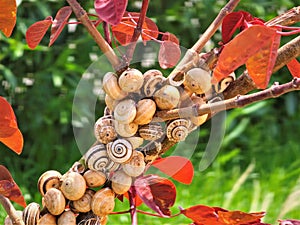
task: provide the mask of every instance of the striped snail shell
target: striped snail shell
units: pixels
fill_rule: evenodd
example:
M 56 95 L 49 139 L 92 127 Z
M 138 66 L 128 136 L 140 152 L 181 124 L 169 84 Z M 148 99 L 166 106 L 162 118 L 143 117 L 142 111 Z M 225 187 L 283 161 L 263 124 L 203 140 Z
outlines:
M 106 225 L 107 217 L 108 216 L 101 216 L 101 217 L 96 215 L 91 211 L 90 211 L 86 213 L 81 213 L 77 216 L 76 220 L 78 225 Z
M 95 192 L 95 191 L 91 189 L 87 189 L 84 195 L 79 199 L 71 202 L 70 205 L 71 209 L 76 212 L 84 212 L 82 213 L 89 212 L 91 209 L 91 201 L 93 196 Z
M 105 188 L 98 190 L 94 195 L 92 199 L 91 206 L 93 213 L 98 216 L 102 217 L 107 215 L 113 211 L 115 204 L 115 199 L 114 201 L 115 196 L 114 192 L 109 188 Z
M 189 132 L 189 129 L 191 125 L 191 123 L 189 120 L 185 119 L 178 119 L 171 121 L 167 126 L 166 131 L 167 129 L 167 136 L 170 141 L 178 142 L 181 141 L 185 140 Z
M 114 126 L 113 117 L 110 115 L 106 116 L 104 116 L 98 119 L 95 124 L 94 127 L 94 134 L 97 140 L 102 143 L 106 144 L 116 139 L 117 137 L 117 133 Z
M 118 80 L 119 85 L 121 89 L 125 92 L 135 92 L 139 90 L 142 86 L 144 82 L 144 78 L 142 73 L 139 70 L 132 68 L 125 70 L 120 76 Z
M 140 149 L 138 150 L 143 153 L 145 162 L 147 164 L 152 163 L 160 154 L 162 149 L 162 145 L 161 142 L 153 141 L 151 141 L 148 143 Z
M 24 210 L 23 213 L 22 218 L 25 224 L 26 225 L 36 225 L 38 220 L 39 220 L 40 216 L 40 205 L 37 203 L 33 202 L 29 204 L 28 204 Z
M 113 142 L 109 143 L 106 147 L 107 147 L 107 153 L 110 159 L 115 162 L 120 164 L 126 162 L 131 158 L 133 153 L 133 149 L 132 146 L 130 142 L 124 139 L 118 139 Z
M 81 174 L 74 172 L 69 172 L 65 174 L 64 174 L 62 178 L 62 183 L 60 189 L 65 197 L 70 200 L 77 200 L 81 198 L 84 194 L 86 189 L 86 183 L 84 178 Z
M 51 188 L 59 188 L 61 183 L 60 180 L 62 176 L 58 171 L 53 170 L 49 170 L 49 171 L 44 172 L 40 177 L 38 181 L 38 189 L 42 196 L 44 196 L 48 189 L 49 190 Z
M 161 71 L 153 69 L 154 70 L 149 70 L 144 73 L 144 79 L 143 92 L 146 97 L 153 97 L 154 93 L 160 88 L 166 79 L 167 78 L 164 78 L 162 73 L 161 72 Z
M 119 121 L 114 121 L 115 131 L 116 129 L 117 134 L 123 137 L 130 137 L 136 134 L 136 133 L 138 129 L 138 124 L 134 123 L 124 124 L 117 122 Z
M 139 128 L 139 135 L 146 140 L 156 140 L 162 137 L 164 134 L 162 126 L 161 127 L 160 123 L 149 123 L 151 124 L 144 125 Z
M 99 171 L 104 172 L 104 173 L 113 171 L 117 170 L 120 165 L 121 164 L 116 163 L 109 158 L 107 152 L 106 147 L 105 145 L 101 143 L 97 143 L 88 150 L 84 155 L 85 161 L 89 169 Z
M 49 213 L 47 213 L 41 217 L 38 221 L 37 225 L 57 225 L 56 221 L 56 217 L 53 215 Z
M 136 116 L 136 109 L 135 102 L 131 99 L 126 99 L 121 101 L 116 105 L 116 106 L 114 110 L 114 118 L 120 123 L 124 124 L 128 124 L 132 122 Z
M 66 204 L 66 200 L 64 196 L 61 191 L 55 188 L 50 188 L 46 193 L 44 197 L 44 202 L 45 206 L 49 212 L 53 215 L 60 215 L 65 209 Z
M 118 83 L 118 81 L 117 77 L 114 73 L 110 72 L 109 72 L 105 74 L 103 78 L 103 88 L 106 94 L 108 94 L 111 98 L 116 100 L 120 100 L 126 97 L 127 95 L 127 93 L 122 90 L 121 89 Z
M 58 217 L 57 224 L 58 225 L 76 225 L 76 215 L 71 211 L 69 210 L 64 212 Z

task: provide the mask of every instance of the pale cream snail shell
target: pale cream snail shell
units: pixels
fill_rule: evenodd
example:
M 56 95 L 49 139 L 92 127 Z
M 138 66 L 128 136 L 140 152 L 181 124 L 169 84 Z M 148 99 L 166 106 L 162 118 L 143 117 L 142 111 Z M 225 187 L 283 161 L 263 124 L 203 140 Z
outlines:
M 132 177 L 136 177 L 140 175 L 144 172 L 145 168 L 145 159 L 143 153 L 139 151 L 134 151 L 132 158 L 126 163 L 122 164 L 123 171 L 128 175 Z
M 101 217 L 107 215 L 113 211 L 115 204 L 115 199 L 114 201 L 115 196 L 114 192 L 109 188 L 105 188 L 98 190 L 94 195 L 92 199 L 91 206 L 91 208 L 94 214 Z
M 121 89 L 125 92 L 135 92 L 139 90 L 142 86 L 144 82 L 143 74 L 138 70 L 133 68 L 132 68 L 125 70 L 120 76 L 118 80 L 119 85 Z
M 156 111 L 156 105 L 154 101 L 150 99 L 143 99 L 137 102 L 136 109 L 137 109 L 136 116 L 133 122 L 136 124 L 140 125 L 144 125 L 150 123 Z
M 109 143 L 106 147 L 107 147 L 107 153 L 110 159 L 115 162 L 120 164 L 126 162 L 131 158 L 133 153 L 133 149 L 132 146 L 130 142 L 124 139 L 118 139 L 113 142 Z
M 82 213 L 89 212 L 91 209 L 91 202 L 92 198 L 95 193 L 95 191 L 91 189 L 87 189 L 85 193 L 82 198 L 79 199 L 71 202 L 70 205 L 72 210 L 76 212 L 84 212 Z
M 86 181 L 87 186 L 92 188 L 96 187 L 100 187 L 101 186 L 105 183 L 107 179 L 105 173 L 104 173 L 100 171 L 91 170 L 87 170 L 83 175 L 83 176 Z
M 214 85 L 215 90 L 217 93 L 221 93 L 225 91 L 226 89 L 230 84 L 232 82 L 236 79 L 235 73 L 233 72 L 227 76 L 217 83 L 217 85 Z
M 123 137 L 130 137 L 135 135 L 138 129 L 138 124 L 131 122 L 133 123 L 125 124 L 119 123 L 118 121 L 114 121 L 115 131 L 116 129 L 117 134 Z
M 177 88 L 173 86 L 169 85 L 165 85 L 157 91 L 156 91 L 154 95 L 154 99 L 157 105 L 157 107 L 163 110 L 167 110 L 175 108 L 178 104 L 180 99 L 180 94 Z
M 24 210 L 23 213 L 22 218 L 25 224 L 26 225 L 36 225 L 38 220 L 39 220 L 40 216 L 40 205 L 37 203 L 33 202 L 29 204 L 28 204 Z
M 110 72 L 109 72 L 105 74 L 103 78 L 103 88 L 106 94 L 107 94 L 112 98 L 118 100 L 120 100 L 126 97 L 127 95 L 127 93 L 122 90 L 121 89 L 118 83 L 118 79 L 116 75 L 114 73 Z
M 189 90 L 194 93 L 199 94 L 208 94 L 211 89 L 212 85 L 211 80 L 211 76 L 209 72 L 203 69 L 199 68 L 194 68 L 190 70 L 185 74 L 184 86 Z
M 65 197 L 70 200 L 77 200 L 81 198 L 84 194 L 86 189 L 86 184 L 85 180 L 81 174 L 74 172 L 69 172 L 62 176 L 62 183 L 60 189 Z
M 38 182 L 38 189 L 42 196 L 44 196 L 48 189 L 49 190 L 51 188 L 59 188 L 61 183 L 60 180 L 62 176 L 60 172 L 54 170 L 50 170 L 45 172 L 39 177 Z
M 53 215 L 49 213 L 47 213 L 44 215 L 38 220 L 37 225 L 57 225 L 56 221 L 56 217 Z
M 57 221 L 57 225 L 76 225 L 76 217 L 74 213 L 71 211 L 69 210 L 64 212 L 58 217 Z
M 112 185 L 112 189 L 116 194 L 120 194 L 120 195 L 125 193 L 130 189 L 132 182 L 132 178 L 122 170 L 119 170 L 114 172 L 112 177 L 111 178 L 111 183 L 112 181 L 111 187 Z
M 45 206 L 49 212 L 53 215 L 59 215 L 64 211 L 66 204 L 66 200 L 64 196 L 61 191 L 55 188 L 50 188 L 46 193 L 44 197 L 44 202 Z
M 131 99 L 126 99 L 121 101 L 116 105 L 116 106 L 114 110 L 114 118 L 120 123 L 125 124 L 129 124 L 133 121 L 136 116 L 136 106 L 135 102 Z
M 104 116 L 98 119 L 95 124 L 94 127 L 94 134 L 97 140 L 102 143 L 106 144 L 116 139 L 117 137 L 117 133 L 114 126 L 114 120 L 112 116 L 110 115 L 106 116 Z
M 185 140 L 189 132 L 189 129 L 191 125 L 191 123 L 189 120 L 185 119 L 178 119 L 171 121 L 167 126 L 166 131 L 167 129 L 167 136 L 170 141 L 171 141 L 177 142 Z
M 107 106 L 110 111 L 113 111 L 115 107 L 118 103 L 119 101 L 114 99 L 111 97 L 109 96 L 111 95 L 106 94 L 104 99 L 105 101 L 106 106 Z
M 144 125 L 139 128 L 139 134 L 143 139 L 148 140 L 156 140 L 162 137 L 164 134 L 162 126 L 161 127 L 160 123 L 149 123 L 151 124 Z
M 146 97 L 153 97 L 154 93 L 161 87 L 166 79 L 167 78 L 164 78 L 162 73 L 161 72 L 161 71 L 154 69 L 150 70 L 149 70 L 144 73 L 144 79 L 143 92 Z
M 143 144 L 144 140 L 142 137 L 136 136 L 131 136 L 133 137 L 124 138 L 131 143 L 133 149 L 137 149 L 139 147 Z

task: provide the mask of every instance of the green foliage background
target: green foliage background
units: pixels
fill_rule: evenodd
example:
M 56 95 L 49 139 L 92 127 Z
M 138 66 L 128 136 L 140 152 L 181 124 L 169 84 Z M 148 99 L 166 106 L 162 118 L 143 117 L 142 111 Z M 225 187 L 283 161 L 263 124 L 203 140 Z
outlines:
M 25 41 L 25 32 L 30 25 L 50 15 L 54 17 L 58 9 L 65 5 L 64 1 L 47 0 L 43 1 L 23 0 L 19 6 L 17 24 L 11 38 L 6 38 L 0 33 L 0 95 L 6 97 L 11 103 L 15 111 L 25 142 L 23 153 L 19 157 L 0 143 L 0 162 L 8 168 L 26 196 L 27 202 L 36 201 L 40 202 L 40 197 L 36 187 L 37 180 L 44 171 L 54 169 L 64 173 L 81 155 L 74 139 L 72 127 L 72 105 L 75 90 L 82 74 L 92 62 L 91 55 L 102 55 L 95 43 L 80 24 L 74 33 L 69 33 L 66 28 L 51 48 L 47 48 L 48 38 L 44 38 L 41 45 L 33 51 L 28 48 Z M 267 209 L 266 221 L 274 223 L 280 212 L 287 208 L 284 204 L 290 193 L 296 193 L 292 201 L 286 204 L 290 206 L 295 205 L 291 211 L 283 217 L 300 219 L 300 192 L 300 156 L 299 136 L 300 122 L 299 93 L 294 92 L 274 100 L 270 100 L 242 109 L 238 109 L 227 112 L 226 133 L 220 152 L 211 166 L 206 170 L 201 172 L 197 170 L 209 133 L 209 125 L 204 125 L 199 133 L 200 139 L 197 150 L 192 159 L 196 172 L 194 181 L 189 187 L 178 183 L 178 196 L 174 213 L 177 206 L 187 207 L 197 204 L 204 204 L 212 206 L 224 206 L 232 210 L 257 211 Z M 222 0 L 174 0 L 170 1 L 150 1 L 148 16 L 156 21 L 161 31 L 169 31 L 179 38 L 182 46 L 189 48 L 207 28 L 226 1 Z M 237 7 L 265 20 L 271 19 L 279 13 L 300 4 L 300 0 L 243 0 Z M 182 217 L 174 219 L 147 219 L 141 215 L 142 224 L 161 224 L 188 224 L 190 221 Z M 283 68 L 273 76 L 273 80 L 285 82 L 291 79 L 287 69 Z M 114 224 L 130 224 L 128 215 L 111 216 L 110 221 Z M 248 174 L 245 182 L 234 188 L 242 174 L 250 164 L 255 164 L 255 168 Z M 138 11 L 138 1 L 129 1 L 129 11 Z M 93 1 L 81 1 L 85 9 L 92 9 Z M 218 32 L 212 40 L 216 43 L 221 40 Z M 127 203 L 117 205 L 117 209 L 126 209 Z M 5 214 L 0 207 L 1 222 Z M 283 38 L 283 43 L 290 39 Z M 103 105 L 98 109 L 101 112 Z M 212 46 L 207 46 L 208 51 Z

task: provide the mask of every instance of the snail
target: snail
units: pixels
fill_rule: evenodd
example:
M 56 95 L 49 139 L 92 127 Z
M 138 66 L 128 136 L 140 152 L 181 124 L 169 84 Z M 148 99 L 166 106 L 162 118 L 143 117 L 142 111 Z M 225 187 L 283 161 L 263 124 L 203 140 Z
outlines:
M 125 70 L 120 76 L 118 80 L 118 83 L 121 89 L 125 92 L 135 92 L 139 90 L 142 86 L 144 82 L 144 78 L 142 73 L 139 70 L 132 68 Z
M 140 125 L 144 125 L 150 123 L 156 111 L 156 105 L 154 101 L 150 99 L 143 99 L 137 102 L 136 109 L 137 109 L 136 116 L 133 122 L 136 124 Z
M 109 72 L 105 74 L 103 78 L 103 88 L 106 94 L 108 94 L 111 98 L 116 100 L 120 100 L 126 97 L 127 95 L 127 93 L 122 90 L 121 89 L 118 83 L 118 81 L 117 77 L 114 73 L 110 72 Z
M 228 76 L 224 78 L 219 82 L 218 81 L 217 85 L 214 85 L 215 90 L 217 93 L 221 93 L 225 91 L 225 90 L 230 84 L 232 82 L 236 79 L 235 73 L 233 71 L 232 73 L 228 75 Z
M 95 192 L 94 190 L 88 189 L 87 189 L 84 195 L 79 199 L 70 203 L 71 209 L 76 212 L 89 212 L 91 209 L 91 201 L 93 196 Z
M 173 86 L 169 85 L 166 85 L 164 86 L 155 92 L 154 97 L 154 99 L 156 103 L 158 108 L 163 110 L 167 110 L 175 108 L 178 104 L 180 99 L 180 94 L 177 88 Z
M 117 163 L 122 163 L 126 162 L 131 158 L 133 153 L 133 149 L 131 143 L 128 141 L 124 139 L 118 139 L 113 142 L 109 143 L 106 147 L 107 147 L 107 153 L 108 155 L 111 160 Z
M 37 225 L 57 225 L 56 221 L 56 217 L 53 215 L 49 213 L 47 213 L 44 215 L 38 220 Z
M 42 196 L 44 196 L 48 189 L 49 190 L 51 188 L 59 188 L 61 183 L 60 180 L 60 178 L 63 176 L 58 171 L 52 170 L 50 170 L 43 173 L 38 180 L 38 189 Z
M 207 118 L 208 118 L 208 114 L 203 114 L 205 115 L 197 116 L 193 116 L 189 118 L 192 123 L 196 126 L 200 126 L 201 125 L 205 122 L 206 122 Z M 201 105 L 206 104 L 204 100 L 202 98 L 195 95 L 192 96 L 191 97 L 191 102 L 192 100 L 193 104 L 196 104 Z
M 125 193 L 130 189 L 132 181 L 132 178 L 122 170 L 119 170 L 114 172 L 112 177 L 111 178 L 111 182 L 112 182 L 111 186 L 113 191 L 117 194 L 121 194 L 120 195 Z
M 94 188 L 95 187 L 99 187 L 103 185 L 106 181 L 107 179 L 105 173 L 104 173 L 100 171 L 91 170 L 87 170 L 83 175 L 84 178 L 88 187 Z
M 110 111 L 113 111 L 115 107 L 118 103 L 119 101 L 114 99 L 111 97 L 109 96 L 111 95 L 106 94 L 104 99 L 105 101 L 105 103 L 107 107 Z
M 125 124 L 119 123 L 118 121 L 114 121 L 115 131 L 116 129 L 117 134 L 123 137 L 130 137 L 136 134 L 136 133 L 138 129 L 138 124 L 131 122 L 133 123 Z
M 113 121 L 114 121 L 111 115 L 107 115 L 109 116 L 104 116 L 98 119 L 95 124 L 94 127 L 94 134 L 97 140 L 102 143 L 106 144 L 116 139 L 117 137 L 117 133 L 114 126 Z
M 161 152 L 162 146 L 161 142 L 152 141 L 148 143 L 140 149 L 138 150 L 143 153 L 145 162 L 147 164 L 151 163 L 158 157 Z
M 171 141 L 177 142 L 185 140 L 189 132 L 189 129 L 191 125 L 190 121 L 186 119 L 178 119 L 171 121 L 167 126 L 166 131 L 168 139 Z
M 33 202 L 29 204 L 28 204 L 24 210 L 23 213 L 22 218 L 25 224 L 26 225 L 36 225 L 38 220 L 39 220 L 40 214 L 40 205 L 37 203 Z
M 126 163 L 122 164 L 122 168 L 124 172 L 128 175 L 132 177 L 136 177 L 142 174 L 145 168 L 144 154 L 139 151 L 134 151 L 132 158 Z
M 74 172 L 78 173 L 83 174 L 86 169 L 86 168 L 83 162 L 81 161 L 83 160 L 81 160 L 74 162 L 74 163 L 69 170 L 69 172 Z
M 84 178 L 81 174 L 74 172 L 70 172 L 63 175 L 62 179 L 62 183 L 60 189 L 65 197 L 66 198 L 70 200 L 77 200 L 81 198 L 84 194 L 86 189 L 86 183 Z
M 211 83 L 211 76 L 209 72 L 203 69 L 199 68 L 194 68 L 190 70 L 185 74 L 185 80 L 183 84 L 185 88 L 186 88 L 190 91 L 197 94 L 207 94 L 210 92 L 212 84 Z
M 158 123 L 154 122 L 156 123 L 152 123 L 145 125 L 141 126 L 139 129 L 139 134 L 143 139 L 148 140 L 156 140 L 161 138 L 164 134 L 162 126 Z
M 50 188 L 46 193 L 44 197 L 44 201 L 45 206 L 49 212 L 53 215 L 59 215 L 64 211 L 66 204 L 66 200 L 64 196 L 61 191 L 55 188 Z
M 4 225 L 14 225 L 14 222 L 13 224 L 12 220 L 8 214 L 5 218 L 4 223 Z M 22 218 L 22 216 L 23 212 L 20 210 L 16 210 L 16 216 L 17 214 L 18 218 Z
M 106 187 L 108 188 L 104 188 L 97 191 L 94 195 L 91 202 L 91 208 L 94 214 L 101 217 L 107 215 L 113 211 L 115 204 L 115 199 L 114 201 L 115 195 L 114 193 L 110 188 Z
M 120 101 L 116 106 L 114 110 L 114 118 L 120 123 L 125 124 L 129 124 L 133 121 L 136 116 L 136 109 L 135 102 L 131 99 L 126 99 L 121 101 Z
M 153 97 L 154 93 L 160 88 L 166 79 L 167 78 L 164 78 L 162 73 L 161 72 L 161 71 L 153 69 L 154 70 L 149 70 L 144 73 L 144 79 L 143 92 L 146 97 Z
M 62 215 L 59 216 L 57 221 L 57 225 L 76 225 L 76 218 L 75 214 L 71 211 L 70 210 L 63 212 Z
M 144 140 L 142 137 L 136 136 L 131 136 L 133 137 L 124 138 L 131 143 L 133 149 L 135 149 L 139 147 L 143 144 Z
M 105 173 L 113 171 L 117 169 L 119 169 L 118 168 L 120 164 L 116 163 L 109 158 L 107 152 L 106 147 L 104 144 L 100 143 L 97 143 L 91 147 L 84 155 L 85 161 L 89 169 L 103 172 Z

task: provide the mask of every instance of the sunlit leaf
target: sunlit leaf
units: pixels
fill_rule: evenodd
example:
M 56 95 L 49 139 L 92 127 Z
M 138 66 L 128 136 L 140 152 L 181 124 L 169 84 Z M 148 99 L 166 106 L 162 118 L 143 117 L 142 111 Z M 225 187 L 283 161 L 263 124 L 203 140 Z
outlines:
M 22 134 L 18 128 L 17 121 L 13 110 L 9 103 L 2 97 L 0 95 L 0 141 L 12 150 L 18 154 L 21 154 L 23 147 L 23 138 Z
M 53 44 L 60 34 L 67 23 L 68 20 L 72 12 L 72 8 L 69 6 L 65 6 L 58 11 L 52 24 L 51 31 L 51 33 L 49 45 L 50 46 Z
M 300 225 L 300 220 L 294 220 L 290 219 L 292 220 L 279 220 L 280 224 L 278 225 Z
M 180 58 L 181 53 L 179 45 L 174 42 L 170 41 L 163 41 L 161 44 L 158 57 L 158 60 L 161 68 L 164 69 L 171 68 L 175 66 L 178 62 Z
M 182 183 L 186 184 L 190 184 L 192 181 L 194 173 L 194 169 L 192 163 L 187 159 L 183 157 L 177 156 L 168 156 L 170 157 L 162 158 L 158 159 L 152 163 L 152 167 L 153 166 L 157 168 L 164 173 L 176 180 Z
M 287 62 L 287 66 L 289 70 L 293 77 L 298 77 L 299 79 L 300 75 L 300 64 L 297 59 L 295 59 L 291 60 L 288 64 Z
M 94 5 L 96 11 L 100 18 L 101 19 L 106 22 L 112 25 L 116 25 L 119 24 L 122 18 L 127 6 L 128 0 L 95 0 Z
M 13 179 L 10 173 L 7 169 L 7 168 L 1 165 L 0 166 L 0 194 L 15 202 L 23 207 L 26 207 L 26 203 L 20 189 Z
M 26 40 L 28 44 L 29 48 L 30 48 L 34 49 L 40 42 L 46 33 L 48 29 L 53 22 L 52 17 L 50 16 L 45 19 L 46 20 L 39 21 L 33 24 L 27 29 L 26 34 Z
M 209 224 L 210 225 L 223 225 L 218 222 L 218 216 L 214 208 L 208 206 L 202 205 L 198 205 L 182 210 L 181 213 L 192 220 L 197 224 L 202 225 L 202 224 L 205 225 Z
M 7 37 L 11 36 L 13 29 L 16 23 L 16 17 L 17 11 L 16 0 L 0 0 L 0 7 L 1 11 L 0 16 L 0 29 L 4 34 Z
M 260 222 L 260 219 L 265 216 L 265 214 L 264 212 L 254 213 L 247 213 L 239 211 L 230 211 L 226 212 L 222 211 L 219 211 L 218 214 L 219 217 L 219 221 L 225 224 L 232 225 L 248 224 L 252 224 L 256 222 Z

